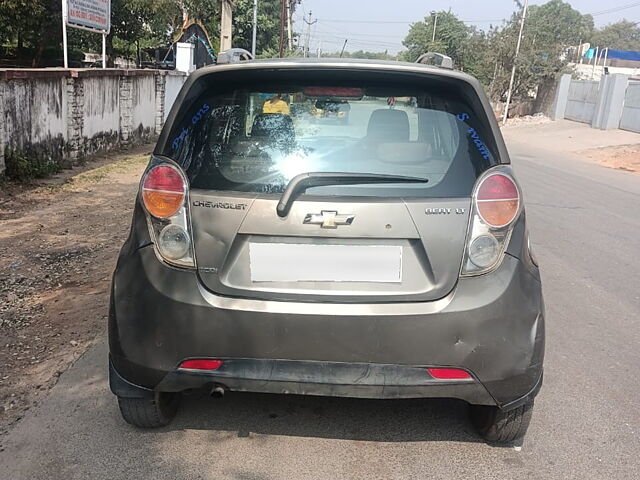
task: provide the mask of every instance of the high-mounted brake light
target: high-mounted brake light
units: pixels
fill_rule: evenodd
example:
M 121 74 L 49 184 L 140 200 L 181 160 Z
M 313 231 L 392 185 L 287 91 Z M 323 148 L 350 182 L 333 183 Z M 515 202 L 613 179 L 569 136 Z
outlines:
M 142 187 L 142 197 L 144 205 L 148 212 L 155 217 L 164 219 L 170 217 L 178 212 L 183 205 L 186 193 L 186 184 L 180 172 L 172 165 L 165 164 L 156 166 L 147 172 Z
M 484 221 L 492 227 L 499 228 L 506 226 L 514 220 L 519 210 L 520 200 L 518 189 L 513 180 L 504 174 L 497 173 L 484 178 L 478 188 L 476 198 L 478 212 Z
M 359 99 L 364 96 L 364 92 L 361 88 L 338 87 L 324 87 L 317 86 L 313 87 L 307 87 L 303 89 L 304 96 L 313 97 L 335 97 Z

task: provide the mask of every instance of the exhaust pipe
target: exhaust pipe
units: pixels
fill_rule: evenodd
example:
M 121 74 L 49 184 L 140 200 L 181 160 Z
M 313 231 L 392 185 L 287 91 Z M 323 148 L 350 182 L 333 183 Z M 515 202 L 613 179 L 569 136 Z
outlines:
M 210 392 L 210 396 L 213 398 L 220 398 L 220 399 L 224 397 L 225 391 L 223 387 L 218 385 L 218 386 L 213 387 L 211 391 Z

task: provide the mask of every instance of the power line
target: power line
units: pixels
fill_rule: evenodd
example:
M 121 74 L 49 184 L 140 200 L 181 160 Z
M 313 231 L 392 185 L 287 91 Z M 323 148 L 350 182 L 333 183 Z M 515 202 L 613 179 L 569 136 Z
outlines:
M 361 39 L 353 39 L 349 38 L 349 43 L 355 45 L 361 45 L 365 46 L 369 45 L 394 48 L 397 47 L 402 47 L 402 41 L 394 42 L 378 42 L 373 40 Z M 344 36 L 332 35 L 326 33 L 316 37 L 320 40 L 330 42 L 332 41 L 332 39 L 343 41 L 345 37 Z
M 334 19 L 319 19 L 323 22 L 332 23 L 339 23 L 362 24 L 405 24 L 418 23 L 423 20 L 397 21 L 375 20 L 356 20 Z M 464 23 L 487 23 L 503 21 L 505 19 L 488 19 L 484 20 L 460 20 Z
M 611 13 L 613 13 L 624 10 L 639 6 L 640 6 L 640 2 L 635 2 L 630 4 L 629 4 L 604 10 L 597 12 L 591 13 L 592 16 L 596 16 Z
M 322 32 L 325 33 L 338 33 L 342 35 L 346 35 L 350 37 L 353 36 L 359 36 L 379 38 L 398 38 L 404 35 L 404 34 L 387 35 L 375 33 L 351 33 L 347 34 L 342 30 L 327 24 L 323 24 L 319 22 L 321 26 L 329 28 L 333 30 L 333 32 Z

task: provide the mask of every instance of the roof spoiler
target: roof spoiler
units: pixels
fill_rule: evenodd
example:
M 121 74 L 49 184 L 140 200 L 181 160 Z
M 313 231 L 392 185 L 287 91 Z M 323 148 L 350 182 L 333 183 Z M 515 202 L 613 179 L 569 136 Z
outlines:
M 435 52 L 428 52 L 421 55 L 415 62 L 418 63 L 428 65 L 437 66 L 443 68 L 453 70 L 453 61 L 451 57 Z

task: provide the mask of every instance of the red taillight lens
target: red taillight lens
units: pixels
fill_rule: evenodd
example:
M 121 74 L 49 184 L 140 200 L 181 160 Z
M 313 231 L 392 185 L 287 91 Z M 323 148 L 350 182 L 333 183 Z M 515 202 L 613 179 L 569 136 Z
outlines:
M 222 360 L 200 359 L 192 359 L 190 360 L 185 360 L 180 364 L 179 368 L 184 369 L 202 370 L 206 370 L 210 371 L 219 369 L 222 366 L 223 362 Z
M 175 167 L 167 165 L 160 165 L 152 168 L 146 175 L 142 187 L 142 196 L 144 205 L 148 212 L 152 215 L 159 218 L 168 218 L 175 214 L 183 205 L 186 192 L 186 186 L 182 176 Z
M 427 368 L 427 370 L 432 377 L 436 379 L 449 380 L 463 380 L 472 379 L 471 375 L 466 371 L 461 369 L 453 368 Z
M 494 174 L 485 178 L 479 186 L 477 191 L 476 198 L 478 212 L 484 221 L 492 227 L 500 228 L 506 226 L 514 220 L 518 212 L 520 203 L 520 197 L 518 189 L 513 180 L 508 176 L 501 174 Z

